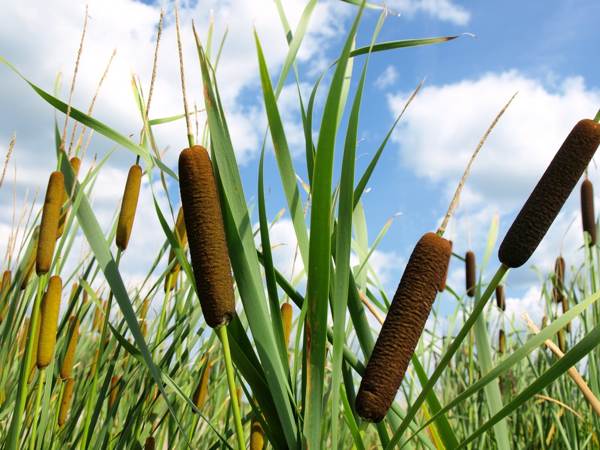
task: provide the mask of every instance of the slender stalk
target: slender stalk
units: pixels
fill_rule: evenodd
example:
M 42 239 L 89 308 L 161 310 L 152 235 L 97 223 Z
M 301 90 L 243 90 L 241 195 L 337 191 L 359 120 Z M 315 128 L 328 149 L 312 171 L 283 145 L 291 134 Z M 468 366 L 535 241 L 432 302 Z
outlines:
M 29 370 L 30 372 L 33 354 L 33 348 L 35 341 L 35 335 L 40 317 L 40 305 L 45 284 L 47 280 L 47 274 L 43 274 L 38 281 L 38 287 L 29 325 L 28 340 L 25 354 L 22 362 L 19 382 L 15 404 L 16 406 L 13 415 L 9 432 L 7 450 L 16 450 L 18 446 L 18 441 L 21 429 L 22 416 L 24 411 L 27 397 Z
M 30 439 L 30 444 L 29 449 L 34 450 L 35 448 L 38 421 L 37 418 L 37 413 L 40 409 L 42 395 L 46 372 L 46 368 L 40 369 L 40 376 L 38 382 L 35 405 L 32 416 L 33 416 L 32 431 Z
M 237 392 L 235 384 L 233 367 L 230 349 L 228 340 L 227 331 L 225 326 L 220 326 L 216 331 L 222 343 L 225 362 L 225 366 L 227 377 L 235 425 L 238 442 L 238 450 L 245 450 L 245 441 L 244 432 L 242 424 L 240 408 L 238 402 Z

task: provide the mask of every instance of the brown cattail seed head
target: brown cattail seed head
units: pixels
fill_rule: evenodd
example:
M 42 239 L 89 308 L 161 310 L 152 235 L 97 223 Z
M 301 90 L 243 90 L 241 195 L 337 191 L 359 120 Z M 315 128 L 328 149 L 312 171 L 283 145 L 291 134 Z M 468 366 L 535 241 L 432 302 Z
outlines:
M 62 363 L 60 369 L 60 376 L 64 379 L 71 378 L 72 376 L 76 348 L 79 336 L 79 322 L 77 318 L 72 315 L 69 320 L 70 325 L 69 328 L 69 339 L 66 352 L 65 352 Z
M 569 309 L 569 305 L 568 298 L 565 294 L 561 299 L 562 311 L 564 315 Z M 566 326 L 565 325 L 565 329 L 569 334 L 571 331 L 571 322 L 568 322 Z
M 292 308 L 291 304 L 287 302 L 281 305 L 281 316 L 283 328 L 284 336 L 285 347 L 288 348 L 292 324 Z
M 61 427 L 65 424 L 68 417 L 71 401 L 72 401 L 74 385 L 74 378 L 68 378 L 65 383 L 63 395 L 61 402 L 59 413 L 58 422 L 59 427 Z
M 397 392 L 424 327 L 437 293 L 442 287 L 451 254 L 451 242 L 434 233 L 426 233 L 417 243 L 411 255 L 392 302 L 378 338 L 364 373 L 356 401 L 356 410 L 360 416 L 367 420 L 378 422 L 385 416 Z
M 42 214 L 36 259 L 36 270 L 38 275 L 47 273 L 51 265 L 55 246 L 60 214 L 64 192 L 64 178 L 62 172 L 56 171 L 50 175 L 43 207 Z
M 144 446 L 144 450 L 155 450 L 155 438 L 151 436 L 148 436 L 146 440 Z
M 228 324 L 235 312 L 233 283 L 217 187 L 207 150 L 199 145 L 182 151 L 179 158 L 179 170 L 181 199 L 197 290 L 206 323 L 213 328 Z
M 47 291 L 42 299 L 40 321 L 40 335 L 38 344 L 37 361 L 37 365 L 40 369 L 45 367 L 51 362 L 54 352 L 56 341 L 58 318 L 60 307 L 60 302 L 62 290 L 62 279 L 58 276 L 52 276 L 49 281 Z
M 209 361 L 205 366 L 199 383 L 198 384 L 195 392 L 193 398 L 194 403 L 197 409 L 202 409 L 202 408 L 206 402 L 208 395 L 208 387 L 209 381 L 212 365 Z
M 118 397 L 119 391 L 119 383 L 122 377 L 118 376 L 113 376 L 111 379 L 110 391 L 109 398 L 109 402 L 108 404 L 109 410 L 112 409 L 115 404 Z
M 500 285 L 497 286 L 495 291 L 496 295 L 496 302 L 497 306 L 500 310 L 505 311 L 506 309 L 504 286 L 500 284 Z
M 594 201 L 593 184 L 589 179 L 585 179 L 582 183 L 581 188 L 581 207 L 583 231 L 588 234 L 586 242 L 591 246 L 594 246 L 596 242 L 596 224 L 594 206 Z
M 565 140 L 519 213 L 506 235 L 499 249 L 499 260 L 508 267 L 519 267 L 525 263 L 536 249 L 592 158 L 600 142 L 600 124 L 591 120 L 585 119 L 578 122 Z
M 126 249 L 129 241 L 134 220 L 137 207 L 140 188 L 141 184 L 142 170 L 138 164 L 134 164 L 130 169 L 128 175 L 123 196 L 118 222 L 116 236 L 116 246 L 123 251 Z
M 264 431 L 260 422 L 256 420 L 252 420 L 251 425 L 250 449 L 251 450 L 264 450 Z
M 475 294 L 477 281 L 476 280 L 476 263 L 475 254 L 471 251 L 467 251 L 465 257 L 465 266 L 466 292 L 469 297 L 474 297 Z
M 504 355 L 506 348 L 506 338 L 505 333 L 503 329 L 499 329 L 498 345 L 499 353 Z
M 566 268 L 566 264 L 564 258 L 560 255 L 555 262 L 554 276 L 553 291 L 553 298 L 555 302 L 560 303 L 564 294 L 564 284 Z

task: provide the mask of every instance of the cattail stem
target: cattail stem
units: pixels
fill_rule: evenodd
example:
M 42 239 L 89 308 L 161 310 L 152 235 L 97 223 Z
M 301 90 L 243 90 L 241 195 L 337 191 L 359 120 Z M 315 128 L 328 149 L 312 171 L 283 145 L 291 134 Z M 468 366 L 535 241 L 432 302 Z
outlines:
M 38 282 L 38 287 L 30 321 L 27 344 L 25 355 L 21 362 L 21 367 L 19 383 L 16 396 L 15 407 L 9 431 L 6 448 L 8 450 L 17 450 L 22 422 L 22 418 L 25 407 L 27 396 L 29 372 L 33 362 L 33 355 L 35 340 L 35 336 L 40 318 L 40 306 L 47 275 L 43 273 Z
M 226 326 L 222 326 L 215 329 L 222 343 L 226 370 L 231 403 L 234 417 L 234 421 L 238 443 L 238 450 L 245 450 L 245 441 L 240 409 L 237 396 L 237 392 L 235 383 L 233 366 L 228 339 Z
M 38 414 L 37 414 L 40 409 L 42 395 L 45 382 L 45 377 L 46 371 L 44 367 L 40 372 L 38 383 L 36 396 L 35 407 L 33 411 L 33 420 L 31 432 L 30 443 L 29 450 L 34 450 L 35 448 L 36 437 L 37 437 Z

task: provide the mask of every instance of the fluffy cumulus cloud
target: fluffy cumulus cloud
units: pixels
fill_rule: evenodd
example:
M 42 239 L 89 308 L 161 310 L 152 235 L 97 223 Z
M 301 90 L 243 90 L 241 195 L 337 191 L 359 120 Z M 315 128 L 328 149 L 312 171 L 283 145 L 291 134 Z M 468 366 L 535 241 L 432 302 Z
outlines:
M 500 238 L 514 217 L 570 130 L 579 119 L 593 116 L 600 101 L 600 89 L 588 86 L 581 77 L 568 77 L 550 85 L 514 70 L 501 73 L 488 73 L 478 78 L 465 80 L 451 84 L 425 87 L 406 113 L 405 120 L 394 137 L 403 165 L 443 189 L 449 200 L 471 154 L 485 131 L 503 105 L 518 90 L 517 96 L 490 136 L 476 162 L 463 194 L 458 212 L 449 231 L 459 252 L 471 247 L 482 255 L 489 224 L 496 213 L 500 214 Z M 578 209 L 578 187 L 528 264 L 535 265 L 546 271 L 551 269 L 554 259 L 561 251 L 571 260 L 581 260 L 581 224 Z M 510 274 L 514 283 L 522 288 L 535 279 L 534 271 L 523 269 Z M 391 114 L 396 114 L 401 108 L 408 93 L 399 93 L 388 97 Z M 591 180 L 597 180 L 598 173 L 593 162 L 590 172 Z M 432 122 L 431 111 L 445 111 Z
M 398 73 L 397 69 L 393 66 L 389 64 L 374 81 L 375 86 L 379 89 L 384 89 L 393 85 L 397 81 L 398 77 Z
M 150 80 L 157 27 L 161 7 L 166 10 L 150 117 L 164 117 L 182 112 L 173 2 L 150 5 L 131 0 L 92 0 L 89 4 L 88 26 L 72 104 L 86 111 L 114 48 L 116 55 L 98 97 L 93 115 L 122 134 L 138 140 L 141 124 L 131 85 L 132 75 L 138 76 L 146 95 Z M 201 80 L 191 25 L 193 20 L 205 46 L 210 22 L 214 22 L 213 55 L 226 31 L 227 35 L 217 71 L 218 82 L 238 160 L 242 165 L 256 157 L 266 124 L 259 93 L 259 82 L 253 31 L 260 37 L 271 75 L 275 79 L 288 50 L 284 33 L 275 5 L 270 1 L 212 0 L 207 2 L 181 2 L 181 17 L 187 85 L 190 108 L 203 108 Z M 11 18 L 0 28 L 0 53 L 35 83 L 51 92 L 58 72 L 62 74 L 59 96 L 66 99 L 84 18 L 85 7 L 74 8 L 72 2 L 58 0 L 50 3 L 14 2 L 6 5 L 3 14 Z M 0 199 L 0 235 L 8 237 L 13 219 L 12 196 L 9 192 L 16 167 L 15 195 L 18 215 L 27 197 L 29 205 L 37 192 L 38 206 L 44 193 L 49 171 L 55 166 L 53 121 L 54 113 L 51 107 L 38 97 L 16 76 L 3 66 L 0 70 L 0 120 L 3 125 L 0 131 L 0 141 L 4 149 L 15 131 L 17 140 Z M 354 8 L 341 2 L 319 2 L 315 9 L 304 41 L 298 55 L 299 63 L 309 70 L 323 66 L 328 45 L 335 41 Z M 144 180 L 131 246 L 142 246 L 146 250 L 136 257 L 134 250 L 122 260 L 126 272 L 133 277 L 142 274 L 164 240 L 155 214 L 149 182 Z M 133 155 L 119 147 L 101 171 L 92 196 L 95 212 L 106 231 L 120 202 L 127 168 L 133 161 Z M 178 150 L 186 146 L 185 124 L 181 120 L 156 128 L 157 144 L 168 165 L 175 166 Z M 295 85 L 282 91 L 280 103 L 285 124 L 290 130 L 290 144 L 293 151 L 300 142 L 303 131 L 295 125 L 298 113 L 293 101 L 296 91 Z M 101 158 L 115 143 L 95 134 L 81 170 L 92 168 L 95 155 Z M 293 0 L 285 4 L 287 18 L 293 30 L 296 26 L 306 5 L 303 0 Z M 154 189 L 159 201 L 165 206 L 165 193 L 159 184 Z M 0 250 L 4 253 L 7 239 L 2 239 Z M 58 115 L 58 123 L 61 130 L 64 116 Z M 199 121 L 202 127 L 204 116 L 200 112 Z M 306 92 L 308 84 L 300 87 Z
M 464 25 L 468 23 L 470 19 L 470 14 L 468 10 L 461 6 L 450 0 L 391 0 L 387 4 L 393 10 L 411 17 L 418 13 L 423 13 L 440 20 L 450 22 L 459 25 Z

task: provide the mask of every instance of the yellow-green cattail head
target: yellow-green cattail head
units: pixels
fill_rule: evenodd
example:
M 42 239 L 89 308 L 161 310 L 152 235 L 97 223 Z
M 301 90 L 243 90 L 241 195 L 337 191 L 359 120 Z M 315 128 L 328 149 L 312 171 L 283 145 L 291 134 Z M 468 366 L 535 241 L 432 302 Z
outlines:
M 208 397 L 208 387 L 212 365 L 210 362 L 207 362 L 205 366 L 200 380 L 195 391 L 193 399 L 195 405 L 198 409 L 202 409 L 205 404 Z
M 565 354 L 567 350 L 567 346 L 565 332 L 563 329 L 560 329 L 557 334 L 558 341 L 558 345 L 560 349 Z
M 200 146 L 194 146 L 182 151 L 179 158 L 179 176 L 181 199 L 197 291 L 206 323 L 213 328 L 228 324 L 235 313 L 235 306 L 232 277 L 219 196 L 211 162 L 206 149 Z
M 108 408 L 109 406 L 109 410 L 112 409 L 115 404 L 118 397 L 119 391 L 119 385 L 121 378 L 120 376 L 113 376 L 111 379 L 111 383 L 110 390 Z
M 123 251 L 126 249 L 129 241 L 134 220 L 137 207 L 140 188 L 141 184 L 142 170 L 138 164 L 134 164 L 130 169 L 128 175 L 122 200 L 116 235 L 116 246 Z
M 60 428 L 65 424 L 69 414 L 69 411 L 73 395 L 74 383 L 74 378 L 68 378 L 65 383 L 63 394 L 60 407 L 58 419 L 58 424 Z
M 251 425 L 250 450 L 263 450 L 265 442 L 264 441 L 264 431 L 261 424 L 258 420 L 252 420 Z
M 283 327 L 285 347 L 288 348 L 292 324 L 292 308 L 291 304 L 287 302 L 281 305 L 281 316 Z
M 71 316 L 69 320 L 69 339 L 66 352 L 65 352 L 60 369 L 60 376 L 64 379 L 71 378 L 72 376 L 74 362 L 76 349 L 79 336 L 79 321 L 75 316 Z
M 54 251 L 58 229 L 61 208 L 64 194 L 64 178 L 62 173 L 58 171 L 54 171 L 50 176 L 48 184 L 42 214 L 36 259 L 36 270 L 38 275 L 47 273 L 50 268 Z
M 40 320 L 40 335 L 38 344 L 37 361 L 37 365 L 40 369 L 45 367 L 51 362 L 54 352 L 56 341 L 58 318 L 60 307 L 60 302 L 62 290 L 62 279 L 58 276 L 52 276 L 49 281 L 47 290 L 42 300 Z

